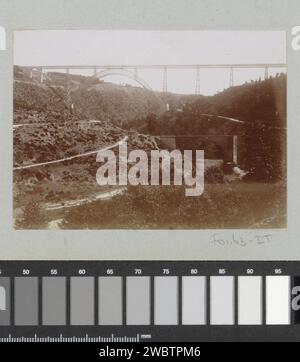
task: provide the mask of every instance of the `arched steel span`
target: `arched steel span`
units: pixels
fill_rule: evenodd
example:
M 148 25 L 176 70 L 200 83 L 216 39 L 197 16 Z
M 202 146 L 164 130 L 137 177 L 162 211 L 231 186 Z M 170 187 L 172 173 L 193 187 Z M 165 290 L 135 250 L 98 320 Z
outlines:
M 148 83 L 140 77 L 138 75 L 136 71 L 134 72 L 130 72 L 130 70 L 122 69 L 105 69 L 101 71 L 100 71 L 95 74 L 96 77 L 100 79 L 104 79 L 105 77 L 112 76 L 116 76 L 114 75 L 120 76 L 124 76 L 135 81 L 143 87 L 147 89 L 152 91 L 152 89 Z
M 145 70 L 154 69 L 162 71 L 162 82 L 163 86 L 162 91 L 167 92 L 168 83 L 167 76 L 168 70 L 175 69 L 195 69 L 195 95 L 200 94 L 201 72 L 202 69 L 229 69 L 229 87 L 234 86 L 234 70 L 237 69 L 256 68 L 265 70 L 265 79 L 269 78 L 269 70 L 272 68 L 279 68 L 286 69 L 286 64 L 282 63 L 271 63 L 251 64 L 247 64 L 182 64 L 180 65 L 172 64 L 158 65 L 160 64 L 148 65 L 144 64 L 136 65 L 65 65 L 47 65 L 25 66 L 32 74 L 32 70 L 35 69 L 39 71 L 41 75 L 41 82 L 43 82 L 43 73 L 52 70 L 64 70 L 69 74 L 71 70 L 91 70 L 94 75 L 108 71 L 112 74 L 113 70 L 117 72 L 118 76 L 120 71 L 123 76 L 126 72 L 126 76 L 135 79 L 137 76 L 138 80 L 137 81 L 146 88 L 150 87 L 145 81 L 138 76 L 138 70 Z
M 125 69 L 111 68 L 113 69 L 107 68 L 109 69 L 105 69 L 98 71 L 94 71 L 94 77 L 96 77 L 99 79 L 104 79 L 105 77 L 117 75 L 118 76 L 122 76 L 126 77 L 135 81 L 144 88 L 153 92 L 153 94 L 158 101 L 161 105 L 162 109 L 166 109 L 167 105 L 164 102 L 150 86 L 145 80 L 140 77 L 139 77 L 137 69 Z

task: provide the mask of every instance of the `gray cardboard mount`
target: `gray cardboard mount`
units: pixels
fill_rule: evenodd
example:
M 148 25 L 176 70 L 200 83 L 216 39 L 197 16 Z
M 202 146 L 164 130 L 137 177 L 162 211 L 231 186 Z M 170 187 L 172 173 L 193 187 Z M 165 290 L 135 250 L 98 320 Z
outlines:
M 300 51 L 292 50 L 292 28 L 300 24 L 300 2 L 295 0 L 138 0 L 0 0 L 0 25 L 6 28 L 7 50 L 0 51 L 0 242 L 0 260 L 122 260 L 126 259 L 148 260 L 300 260 L 300 188 L 300 149 L 299 145 L 300 133 L 300 104 L 299 100 L 300 88 Z M 111 230 L 45 231 L 17 231 L 13 229 L 12 212 L 13 96 L 13 30 L 35 30 L 73 29 L 192 30 L 282 30 L 287 31 L 288 95 L 288 228 L 280 230 L 206 230 L 176 231 L 172 230 L 158 231 Z M 227 245 L 226 241 L 233 237 L 245 241 L 240 244 Z M 250 241 L 268 234 L 267 242 L 259 243 Z M 224 240 L 224 245 L 212 243 L 215 233 L 218 239 Z

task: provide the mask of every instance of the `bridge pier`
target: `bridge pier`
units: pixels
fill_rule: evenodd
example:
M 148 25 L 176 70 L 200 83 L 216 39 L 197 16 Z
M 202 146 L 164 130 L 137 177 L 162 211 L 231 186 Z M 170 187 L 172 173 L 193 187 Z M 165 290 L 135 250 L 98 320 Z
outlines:
M 267 65 L 265 68 L 265 80 L 269 78 L 269 69 Z
M 67 76 L 65 77 L 67 78 L 66 81 L 66 98 L 65 100 L 68 107 L 71 108 L 71 104 L 70 89 L 70 70 L 71 69 L 67 68 L 65 69 L 66 73 Z
M 167 85 L 167 67 L 164 67 L 163 70 L 163 92 L 166 93 L 167 93 L 168 88 Z
M 238 162 L 238 137 L 239 136 L 235 135 L 233 137 L 233 163 L 237 164 Z
M 138 69 L 136 66 L 134 69 L 134 78 L 136 82 L 138 78 Z
M 195 93 L 196 95 L 200 95 L 201 90 L 200 83 L 200 69 L 198 66 L 196 69 L 196 78 Z
M 230 79 L 229 86 L 232 87 L 234 86 L 234 68 L 231 67 L 230 70 Z
M 44 78 L 44 71 L 42 67 L 40 70 L 40 83 L 43 84 Z

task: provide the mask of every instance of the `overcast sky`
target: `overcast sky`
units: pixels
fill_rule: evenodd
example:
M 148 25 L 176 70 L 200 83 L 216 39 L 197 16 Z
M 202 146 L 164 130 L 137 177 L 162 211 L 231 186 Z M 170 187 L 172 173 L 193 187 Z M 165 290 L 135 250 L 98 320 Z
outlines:
M 256 63 L 286 63 L 286 32 L 274 31 L 262 31 L 258 32 L 250 31 L 159 31 L 88 31 L 70 30 L 68 31 L 17 31 L 14 35 L 14 64 L 19 65 L 100 65 L 171 64 L 211 64 Z M 229 70 L 201 70 L 201 94 L 213 94 L 229 86 Z M 195 93 L 195 70 L 173 70 L 168 72 L 168 91 L 180 93 Z M 162 71 L 139 71 L 139 75 L 155 90 L 162 90 Z M 239 84 L 264 75 L 264 70 L 235 70 L 235 84 Z M 112 82 L 135 84 L 124 77 L 112 76 L 104 79 Z M 275 74 L 281 70 L 272 68 L 269 74 Z M 80 71 L 84 74 L 88 73 Z

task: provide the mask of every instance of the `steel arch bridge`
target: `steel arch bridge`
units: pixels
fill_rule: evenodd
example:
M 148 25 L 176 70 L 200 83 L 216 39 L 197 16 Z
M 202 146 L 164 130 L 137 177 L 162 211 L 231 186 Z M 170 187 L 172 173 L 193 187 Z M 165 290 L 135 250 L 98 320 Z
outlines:
M 104 78 L 110 75 L 119 75 L 127 77 L 135 81 L 146 89 L 151 89 L 150 85 L 141 77 L 140 77 L 138 72 L 141 70 L 156 70 L 161 72 L 162 76 L 162 92 L 168 92 L 168 70 L 174 70 L 187 69 L 194 70 L 195 74 L 195 94 L 199 96 L 201 89 L 201 71 L 204 69 L 223 69 L 228 72 L 229 87 L 234 86 L 234 71 L 237 69 L 259 69 L 264 70 L 264 77 L 266 80 L 269 76 L 269 70 L 273 68 L 286 70 L 286 64 L 282 63 L 270 63 L 252 64 L 248 64 L 197 64 L 183 65 L 185 64 L 177 65 L 173 64 L 155 65 L 60 65 L 50 66 L 46 65 L 30 66 L 22 67 L 28 69 L 32 78 L 34 70 L 35 71 L 39 72 L 40 80 L 42 84 L 48 73 L 49 72 L 57 70 L 62 70 L 69 74 L 74 70 L 91 70 L 91 75 L 100 78 Z
M 115 75 L 119 76 L 123 76 L 135 81 L 144 88 L 149 90 L 153 90 L 152 89 L 148 83 L 142 78 L 138 75 L 136 71 L 133 72 L 127 69 L 105 69 L 95 73 L 97 74 L 93 75 L 99 79 L 103 79 L 109 76 L 115 76 Z

